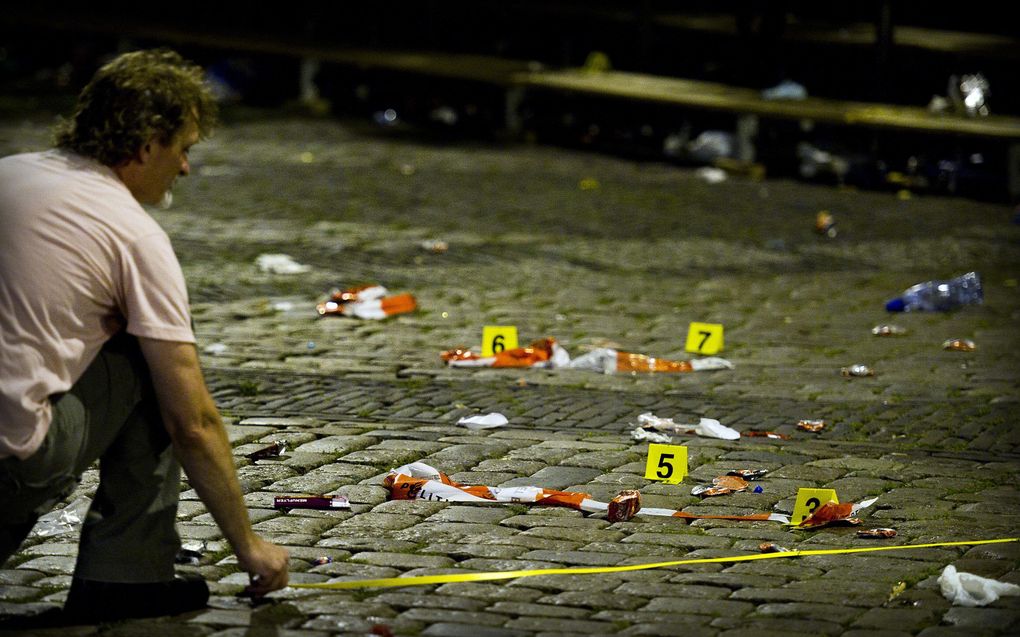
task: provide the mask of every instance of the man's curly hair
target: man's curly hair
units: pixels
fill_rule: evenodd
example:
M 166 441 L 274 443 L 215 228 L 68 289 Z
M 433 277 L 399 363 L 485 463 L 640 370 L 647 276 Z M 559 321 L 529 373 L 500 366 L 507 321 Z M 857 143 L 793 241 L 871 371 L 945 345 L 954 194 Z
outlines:
M 204 82 L 202 68 L 183 59 L 177 52 L 162 48 L 124 53 L 100 68 L 80 95 L 72 118 L 59 124 L 56 133 L 56 146 L 94 159 L 107 166 L 117 166 L 131 160 L 154 136 L 161 144 L 168 144 L 190 118 L 194 118 L 203 139 L 209 136 L 217 118 L 217 105 L 208 87 Z

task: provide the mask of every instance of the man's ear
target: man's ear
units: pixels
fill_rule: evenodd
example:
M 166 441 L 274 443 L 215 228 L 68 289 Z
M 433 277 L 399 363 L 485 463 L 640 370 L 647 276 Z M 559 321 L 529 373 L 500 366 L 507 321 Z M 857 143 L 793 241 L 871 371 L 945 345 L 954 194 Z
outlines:
M 156 142 L 156 138 L 152 137 L 141 147 L 138 150 L 136 154 L 136 159 L 140 164 L 145 164 L 152 153 L 152 147 Z

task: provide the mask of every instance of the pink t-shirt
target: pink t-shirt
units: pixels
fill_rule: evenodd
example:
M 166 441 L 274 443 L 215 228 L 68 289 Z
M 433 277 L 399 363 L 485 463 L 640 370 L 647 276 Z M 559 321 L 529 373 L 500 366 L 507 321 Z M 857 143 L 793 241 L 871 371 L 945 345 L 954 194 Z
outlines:
M 41 444 L 51 421 L 50 395 L 66 391 L 78 380 L 105 342 L 124 326 L 130 334 L 153 339 L 194 343 L 185 281 L 167 235 L 132 196 L 113 170 L 92 160 L 59 150 L 0 158 L 0 457 L 28 458 Z

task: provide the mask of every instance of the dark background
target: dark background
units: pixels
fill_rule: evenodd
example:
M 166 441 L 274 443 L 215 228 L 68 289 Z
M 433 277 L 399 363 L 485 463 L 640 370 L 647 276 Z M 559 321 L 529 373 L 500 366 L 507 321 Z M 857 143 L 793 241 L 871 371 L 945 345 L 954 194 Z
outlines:
M 810 96 L 925 107 L 934 95 L 946 95 L 951 76 L 981 72 L 991 84 L 989 103 L 992 114 L 1020 116 L 1020 91 L 1015 74 L 1020 65 L 1020 40 L 1007 3 L 868 0 L 850 3 L 723 1 L 556 2 L 431 0 L 418 2 L 289 2 L 284 5 L 144 5 L 130 8 L 45 3 L 7 8 L 0 18 L 0 111 L 23 116 L 24 103 L 11 98 L 45 97 L 63 111 L 99 65 L 120 50 L 168 44 L 203 65 L 236 88 L 243 104 L 279 109 L 299 98 L 299 57 L 258 51 L 261 45 L 465 53 L 536 62 L 551 68 L 582 66 L 594 50 L 607 54 L 613 69 L 715 82 L 760 90 L 790 79 L 803 85 Z M 1008 183 L 1008 147 L 1002 141 L 815 126 L 807 137 L 794 123 L 766 123 L 759 134 L 758 158 L 768 164 L 769 175 L 797 174 L 796 144 L 806 141 L 847 158 L 856 168 L 844 181 L 869 188 L 890 187 L 885 176 L 891 171 L 920 174 L 935 191 L 988 199 L 1016 198 Z M 332 115 L 370 118 L 390 107 L 421 132 L 451 139 L 498 137 L 505 118 L 501 90 L 485 84 L 323 65 L 317 76 L 317 86 Z M 684 161 L 663 155 L 664 141 L 679 134 L 691 139 L 704 130 L 733 130 L 732 116 L 626 101 L 556 94 L 532 96 L 520 106 L 528 139 L 656 160 Z M 182 40 L 180 34 L 242 39 L 252 45 L 243 50 Z M 438 125 L 434 113 L 443 106 L 457 111 L 457 125 Z M 947 161 L 957 167 L 951 179 L 942 174 Z

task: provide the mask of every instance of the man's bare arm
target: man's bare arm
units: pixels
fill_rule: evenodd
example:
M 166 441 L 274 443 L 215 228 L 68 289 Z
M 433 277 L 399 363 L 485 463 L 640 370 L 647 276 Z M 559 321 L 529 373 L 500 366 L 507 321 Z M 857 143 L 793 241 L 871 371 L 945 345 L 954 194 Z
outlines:
M 217 409 L 207 389 L 194 344 L 138 338 L 151 373 L 164 423 L 170 435 L 176 455 L 188 477 L 191 485 L 205 504 L 236 553 L 241 567 L 254 577 L 249 593 L 260 595 L 286 586 L 288 579 L 288 555 L 286 550 L 261 539 L 253 532 L 237 478 L 228 438 Z

